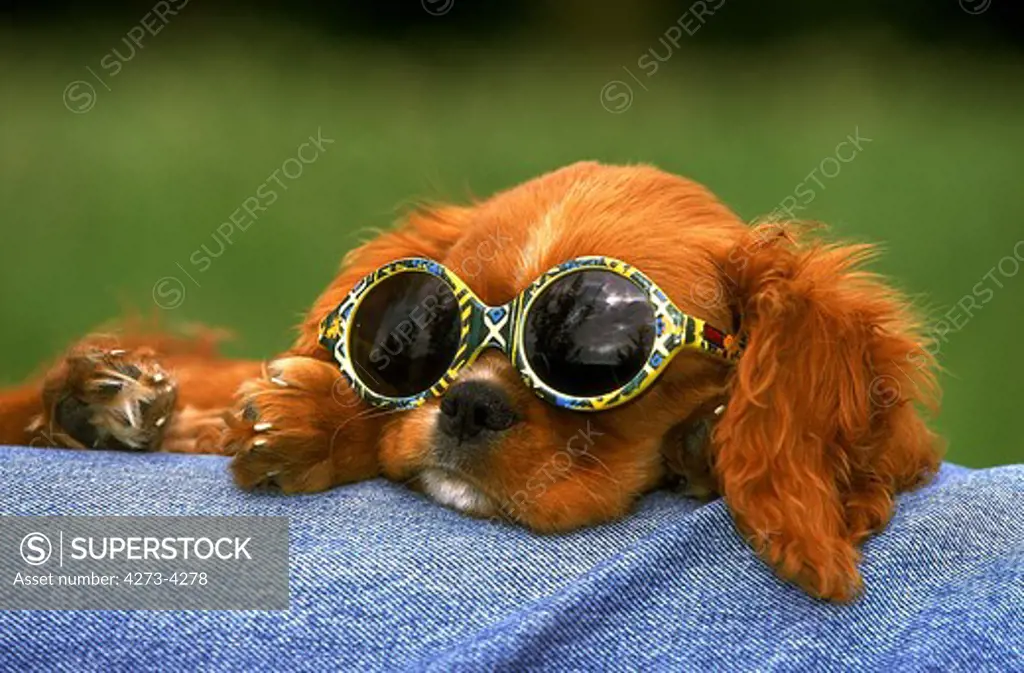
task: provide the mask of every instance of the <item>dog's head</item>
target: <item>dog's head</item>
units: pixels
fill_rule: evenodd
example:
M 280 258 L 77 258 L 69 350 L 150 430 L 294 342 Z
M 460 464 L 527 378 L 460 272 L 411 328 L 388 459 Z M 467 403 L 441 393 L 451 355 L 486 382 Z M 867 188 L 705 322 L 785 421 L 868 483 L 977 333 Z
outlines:
M 531 181 L 472 207 L 446 209 L 416 216 L 411 235 L 439 238 L 457 228 L 456 240 L 438 260 L 460 277 L 484 303 L 494 306 L 510 302 L 546 270 L 581 255 L 603 255 L 623 260 L 650 277 L 683 312 L 744 336 L 746 348 L 735 362 L 697 351 L 682 351 L 645 393 L 624 405 L 594 413 L 557 407 L 533 394 L 505 354 L 489 350 L 462 372 L 442 396 L 391 418 L 382 435 L 380 458 L 386 476 L 413 481 L 436 500 L 471 514 L 513 519 L 539 531 L 565 530 L 625 514 L 638 495 L 678 476 L 692 494 L 723 493 L 743 529 L 780 565 L 820 555 L 835 564 L 834 554 L 796 547 L 858 541 L 887 518 L 891 494 L 936 467 L 934 439 L 919 417 L 915 403 L 933 394 L 932 363 L 903 300 L 877 278 L 855 268 L 870 254 L 866 246 L 832 246 L 804 239 L 795 227 L 773 222 L 750 228 L 700 184 L 647 167 L 611 167 L 588 163 L 574 165 Z M 790 541 L 772 552 L 776 538 Z
M 402 481 L 416 476 L 423 490 L 441 502 L 473 514 L 511 518 L 539 530 L 567 529 L 622 515 L 639 494 L 658 485 L 666 475 L 666 448 L 675 460 L 684 445 L 676 427 L 693 421 L 696 413 L 710 415 L 724 402 L 731 364 L 721 358 L 682 352 L 652 387 L 633 402 L 601 412 L 571 411 L 552 405 L 530 391 L 508 357 L 496 351 L 487 351 L 462 373 L 442 397 L 396 417 L 386 428 L 380 460 L 387 475 Z M 731 328 L 735 309 L 720 291 L 718 260 L 724 259 L 731 241 L 747 228 L 700 185 L 647 168 L 613 168 L 580 163 L 498 195 L 475 207 L 444 214 L 446 224 L 456 217 L 463 233 L 440 262 L 462 279 L 487 305 L 502 305 L 512 300 L 547 270 L 567 260 L 590 254 L 621 258 L 653 279 L 685 313 Z

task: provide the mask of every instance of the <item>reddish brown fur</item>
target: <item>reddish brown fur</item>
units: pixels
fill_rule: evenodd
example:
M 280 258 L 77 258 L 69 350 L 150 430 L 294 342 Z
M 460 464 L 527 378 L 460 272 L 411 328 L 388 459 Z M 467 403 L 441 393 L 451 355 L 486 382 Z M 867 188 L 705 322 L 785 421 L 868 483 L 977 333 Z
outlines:
M 340 273 L 314 304 L 292 349 L 255 378 L 257 364 L 219 360 L 212 354 L 167 353 L 165 365 L 179 379 L 179 411 L 188 406 L 218 411 L 237 402 L 226 423 L 195 429 L 187 415 L 177 415 L 178 435 L 195 438 L 190 448 L 234 454 L 234 479 L 246 489 L 271 482 L 286 492 L 310 492 L 377 475 L 414 484 L 424 468 L 439 467 L 433 444 L 438 402 L 395 415 L 370 409 L 356 398 L 316 339 L 318 321 L 342 300 L 357 280 L 391 259 L 412 256 L 431 257 L 454 269 L 488 304 L 506 303 L 548 267 L 580 255 L 599 254 L 622 258 L 651 276 L 683 311 L 729 329 L 738 316 L 749 343 L 737 366 L 690 351 L 679 356 L 651 389 L 635 402 L 597 414 L 571 413 L 545 404 L 525 388 L 507 358 L 490 352 L 463 374 L 489 377 L 505 389 L 523 421 L 506 432 L 497 446 L 460 470 L 458 476 L 487 496 L 488 506 L 474 513 L 514 519 L 538 531 L 562 531 L 623 516 L 642 493 L 658 486 L 670 473 L 702 464 L 701 487 L 721 490 L 743 533 L 778 573 L 816 595 L 835 600 L 852 599 L 860 586 L 857 545 L 888 522 L 895 495 L 936 471 L 940 454 L 937 440 L 923 422 L 918 407 L 935 399 L 934 366 L 906 301 L 876 277 L 857 269 L 871 254 L 867 246 L 823 245 L 798 228 L 779 223 L 750 228 L 699 184 L 647 167 L 612 167 L 583 162 L 557 171 L 469 207 L 446 207 L 414 214 L 398 230 L 383 234 L 347 256 Z M 40 413 L 36 386 L 0 395 L 0 441 L 25 442 L 28 417 Z M 701 419 L 716 419 L 712 442 L 697 456 L 677 456 L 679 428 L 693 428 Z M 720 418 L 708 411 L 727 402 Z

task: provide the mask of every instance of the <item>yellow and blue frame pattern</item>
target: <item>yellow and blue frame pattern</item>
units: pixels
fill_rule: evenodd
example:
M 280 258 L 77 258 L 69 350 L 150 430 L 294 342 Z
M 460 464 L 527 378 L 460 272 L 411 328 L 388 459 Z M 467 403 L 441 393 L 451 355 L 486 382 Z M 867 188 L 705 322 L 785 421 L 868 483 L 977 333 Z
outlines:
M 572 259 L 556 266 L 544 273 L 507 305 L 486 306 L 462 279 L 438 262 L 423 258 L 406 258 L 387 263 L 358 282 L 340 305 L 320 322 L 319 343 L 332 352 L 344 376 L 360 397 L 376 407 L 399 410 L 416 408 L 432 397 L 440 397 L 466 368 L 487 348 L 496 348 L 510 358 L 528 387 L 547 402 L 563 408 L 582 411 L 598 411 L 623 404 L 642 394 L 681 350 L 697 350 L 728 359 L 736 359 L 742 350 L 738 340 L 709 325 L 704 320 L 684 314 L 651 279 L 627 263 L 607 256 L 587 256 Z M 577 397 L 564 394 L 547 386 L 532 370 L 522 347 L 522 334 L 533 300 L 553 283 L 569 274 L 584 270 L 604 270 L 625 278 L 645 292 L 655 315 L 655 341 L 643 369 L 618 390 L 594 397 Z M 458 303 L 460 314 L 460 338 L 457 352 L 446 373 L 431 388 L 413 396 L 401 398 L 383 396 L 366 386 L 350 356 L 348 337 L 353 318 L 362 300 L 373 287 L 385 279 L 399 273 L 425 273 L 438 278 L 451 289 Z

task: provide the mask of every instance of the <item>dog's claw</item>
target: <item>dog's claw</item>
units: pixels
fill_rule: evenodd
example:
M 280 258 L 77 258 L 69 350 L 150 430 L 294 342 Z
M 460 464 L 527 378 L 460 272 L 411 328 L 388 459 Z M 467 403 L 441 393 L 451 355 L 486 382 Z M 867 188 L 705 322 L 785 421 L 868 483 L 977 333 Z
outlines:
M 123 386 L 123 382 L 119 380 L 109 379 L 105 380 L 102 380 L 96 383 L 97 391 L 108 394 L 112 394 L 121 390 Z

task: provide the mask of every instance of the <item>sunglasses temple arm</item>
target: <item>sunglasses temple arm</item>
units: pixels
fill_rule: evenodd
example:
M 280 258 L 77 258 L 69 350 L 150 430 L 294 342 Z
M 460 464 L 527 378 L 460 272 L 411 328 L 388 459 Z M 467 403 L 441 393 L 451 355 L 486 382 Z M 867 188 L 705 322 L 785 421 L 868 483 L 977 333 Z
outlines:
M 683 314 L 683 320 L 680 326 L 680 335 L 683 348 L 710 353 L 728 359 L 737 359 L 742 351 L 743 341 L 739 338 L 716 328 L 702 319 Z
M 318 342 L 333 355 L 336 351 L 336 347 L 341 336 L 340 327 L 340 317 L 336 308 L 330 312 L 320 323 L 318 335 Z

